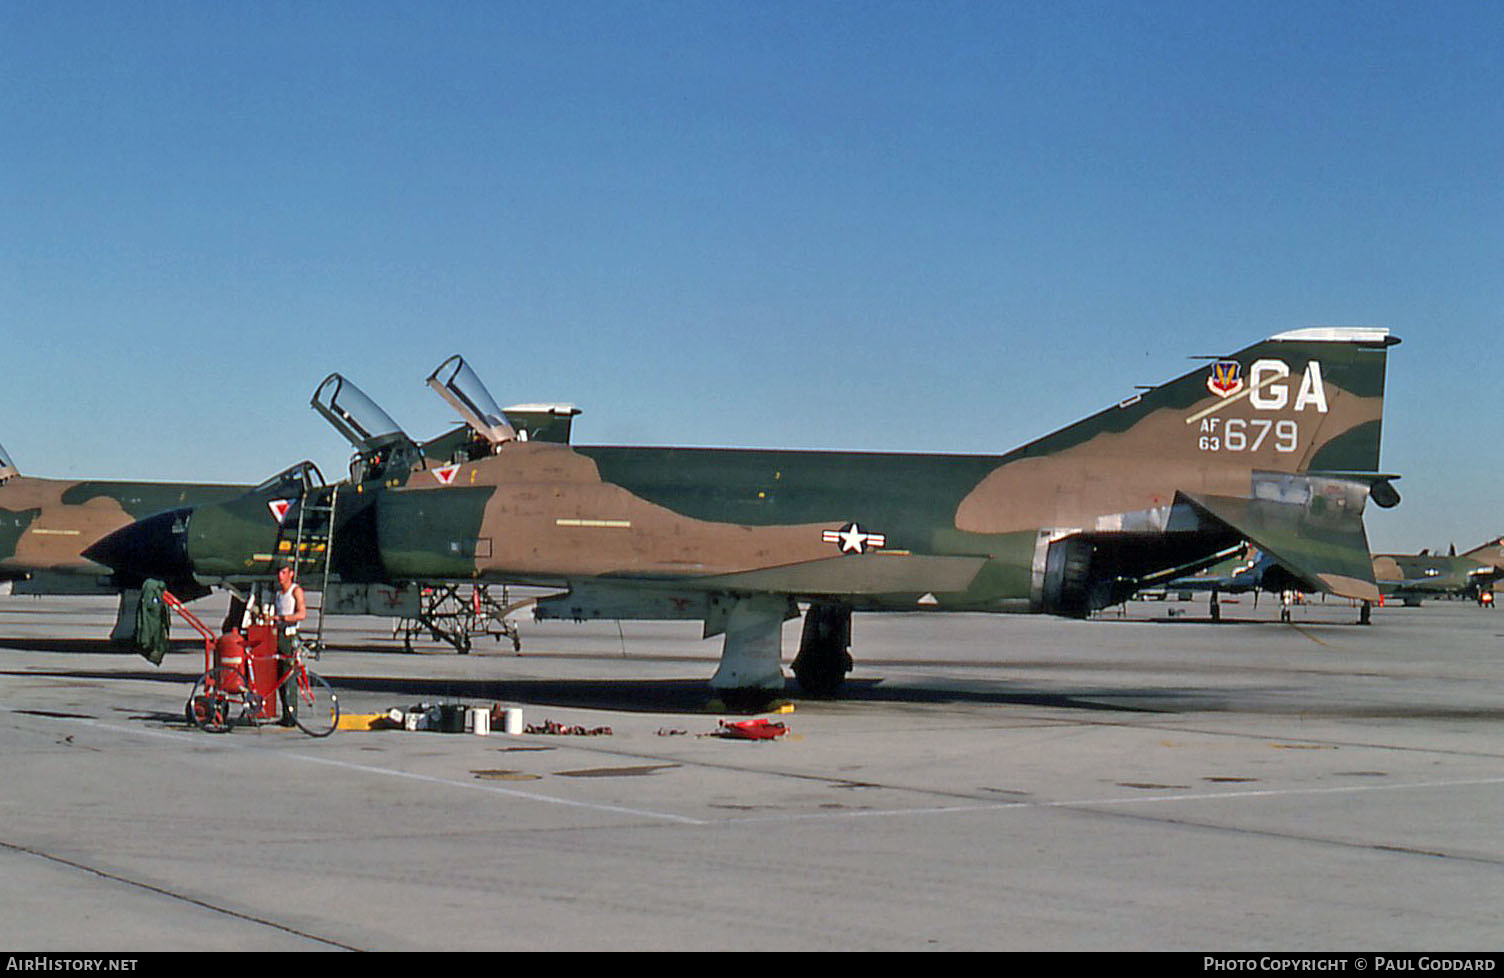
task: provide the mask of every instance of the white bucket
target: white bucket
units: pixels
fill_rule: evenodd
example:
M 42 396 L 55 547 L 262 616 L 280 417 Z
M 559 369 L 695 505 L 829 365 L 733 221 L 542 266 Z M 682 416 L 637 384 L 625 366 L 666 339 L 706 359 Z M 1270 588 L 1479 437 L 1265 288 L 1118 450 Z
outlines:
M 522 708 L 508 708 L 502 710 L 502 722 L 504 732 L 509 735 L 520 735 L 523 731 Z
M 469 731 L 476 735 L 490 735 L 490 712 L 488 708 L 469 708 L 466 726 Z

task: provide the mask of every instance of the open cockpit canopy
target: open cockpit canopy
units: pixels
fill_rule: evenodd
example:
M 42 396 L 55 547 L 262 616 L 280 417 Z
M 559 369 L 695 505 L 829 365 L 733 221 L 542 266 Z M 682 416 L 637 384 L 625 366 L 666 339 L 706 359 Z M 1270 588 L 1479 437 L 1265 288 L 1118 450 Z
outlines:
M 328 376 L 317 388 L 311 400 L 312 405 L 352 446 L 356 453 L 351 465 L 351 479 L 356 482 L 385 478 L 388 473 L 399 467 L 410 468 L 419 463 L 421 455 L 416 445 L 390 416 L 352 382 L 337 373 Z
M 353 383 L 338 373 L 333 373 L 323 381 L 313 395 L 311 404 L 359 452 L 369 451 L 390 443 L 395 436 L 406 437 L 397 423 L 381 408 Z
M 494 450 L 512 440 L 534 440 L 569 443 L 573 418 L 582 412 L 571 404 L 539 403 L 520 404 L 502 408 L 473 370 L 459 354 L 443 362 L 426 381 L 462 418 L 477 440 Z
M 253 490 L 253 494 L 288 499 L 301 498 L 313 490 L 322 487 L 325 483 L 321 472 L 313 462 L 305 460 L 265 480 Z
M 516 439 L 517 433 L 500 407 L 480 379 L 459 354 L 444 361 L 427 379 L 427 384 L 457 411 L 474 432 L 494 446 Z

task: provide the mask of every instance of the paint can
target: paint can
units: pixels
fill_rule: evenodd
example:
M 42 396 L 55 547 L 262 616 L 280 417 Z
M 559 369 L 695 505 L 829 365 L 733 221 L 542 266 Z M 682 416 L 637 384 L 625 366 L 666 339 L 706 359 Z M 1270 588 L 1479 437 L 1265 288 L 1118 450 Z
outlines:
M 459 704 L 441 704 L 437 709 L 438 714 L 436 727 L 439 731 L 447 733 L 458 733 L 464 731 L 465 721 L 465 708 Z

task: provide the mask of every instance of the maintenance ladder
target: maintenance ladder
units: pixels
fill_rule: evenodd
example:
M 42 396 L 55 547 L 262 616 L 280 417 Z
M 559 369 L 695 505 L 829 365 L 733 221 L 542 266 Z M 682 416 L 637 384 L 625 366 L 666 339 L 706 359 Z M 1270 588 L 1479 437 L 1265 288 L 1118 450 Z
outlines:
M 328 600 L 334 540 L 334 530 L 340 486 L 305 486 L 298 504 L 298 516 L 288 558 L 295 569 L 295 576 L 301 580 L 305 569 L 321 575 L 317 628 L 311 645 L 316 655 L 323 649 L 324 613 Z M 278 539 L 277 549 L 279 557 L 288 549 L 284 544 L 288 527 L 284 523 Z M 327 501 L 320 495 L 327 489 Z

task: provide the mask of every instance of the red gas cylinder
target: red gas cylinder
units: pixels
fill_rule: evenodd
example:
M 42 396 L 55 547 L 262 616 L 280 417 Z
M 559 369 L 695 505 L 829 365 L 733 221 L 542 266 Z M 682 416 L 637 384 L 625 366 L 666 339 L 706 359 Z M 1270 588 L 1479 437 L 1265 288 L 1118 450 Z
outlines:
M 268 720 L 276 718 L 279 707 L 276 691 L 278 683 L 277 641 L 274 628 L 266 625 L 253 625 L 246 629 L 245 648 L 249 662 L 253 688 L 263 699 L 262 709 L 256 717 Z
M 226 666 L 233 674 L 222 675 L 220 681 L 226 692 L 237 693 L 244 691 L 243 673 L 244 651 L 244 640 L 238 631 L 232 631 L 221 635 L 215 642 L 213 652 L 213 665 L 216 669 Z

